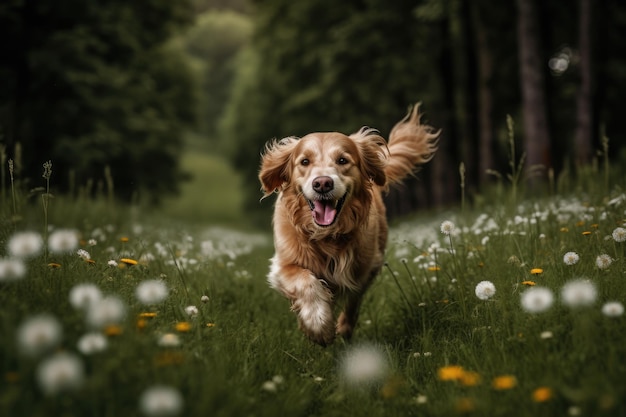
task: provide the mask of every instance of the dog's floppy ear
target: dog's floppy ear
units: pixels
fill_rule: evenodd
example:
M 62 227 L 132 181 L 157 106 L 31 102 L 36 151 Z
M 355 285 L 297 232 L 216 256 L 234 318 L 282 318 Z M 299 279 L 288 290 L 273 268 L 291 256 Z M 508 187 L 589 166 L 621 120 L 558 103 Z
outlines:
M 364 126 L 357 132 L 350 136 L 358 146 L 362 162 L 361 167 L 364 176 L 373 180 L 376 185 L 385 186 L 387 179 L 385 172 L 385 167 L 387 163 L 387 145 L 384 139 L 380 136 L 378 130 Z
M 284 184 L 290 182 L 290 162 L 291 156 L 295 147 L 298 142 L 298 138 L 292 137 L 288 137 L 280 140 L 273 140 L 267 143 L 264 151 L 261 157 L 261 166 L 259 174 L 259 179 L 262 185 L 261 189 L 264 194 L 262 198 L 269 196 L 274 192 L 278 192 Z

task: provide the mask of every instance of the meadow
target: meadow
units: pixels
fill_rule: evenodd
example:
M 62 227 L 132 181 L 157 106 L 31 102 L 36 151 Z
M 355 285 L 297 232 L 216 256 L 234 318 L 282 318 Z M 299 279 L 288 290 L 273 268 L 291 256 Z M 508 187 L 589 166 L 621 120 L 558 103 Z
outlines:
M 358 327 L 351 342 L 339 341 L 324 349 L 304 339 L 286 300 L 269 288 L 265 281 L 272 244 L 270 231 L 235 228 L 228 214 L 223 215 L 228 227 L 213 223 L 211 218 L 183 222 L 179 217 L 119 205 L 109 198 L 52 197 L 46 186 L 33 192 L 3 188 L 0 236 L 1 373 L 0 416 L 277 416 L 415 415 L 432 416 L 469 415 L 492 416 L 613 416 L 626 414 L 626 338 L 624 334 L 626 205 L 623 177 L 608 182 L 599 169 L 589 169 L 569 189 L 546 197 L 521 197 L 521 190 L 508 186 L 497 189 L 490 200 L 501 204 L 465 205 L 435 214 L 426 212 L 392 224 L 386 267 L 366 296 Z

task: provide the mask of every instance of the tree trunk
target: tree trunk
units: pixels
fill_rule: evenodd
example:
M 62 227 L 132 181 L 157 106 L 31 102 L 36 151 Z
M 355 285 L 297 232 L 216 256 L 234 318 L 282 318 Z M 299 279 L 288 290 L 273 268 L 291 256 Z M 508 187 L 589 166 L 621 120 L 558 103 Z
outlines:
M 550 154 L 550 137 L 548 127 L 544 89 L 544 81 L 542 60 L 538 42 L 537 14 L 535 8 L 534 0 L 517 0 L 518 12 L 518 35 L 522 101 L 523 125 L 523 141 L 526 154 L 526 170 L 534 169 L 538 166 L 549 167 L 551 159 Z
M 484 184 L 489 180 L 488 169 L 494 169 L 493 152 L 494 133 L 492 116 L 493 108 L 493 96 L 490 84 L 493 76 L 493 59 L 492 54 L 487 42 L 487 30 L 481 18 L 481 13 L 476 2 L 472 2 L 471 7 L 472 18 L 475 36 L 474 35 L 475 48 L 477 56 L 477 94 L 478 142 L 478 167 L 479 183 Z
M 593 116 L 591 107 L 592 95 L 591 44 L 591 0 L 580 0 L 579 17 L 579 44 L 580 66 L 580 84 L 577 96 L 577 106 L 575 140 L 574 145 L 576 164 L 580 166 L 590 163 L 592 148 L 592 120 Z

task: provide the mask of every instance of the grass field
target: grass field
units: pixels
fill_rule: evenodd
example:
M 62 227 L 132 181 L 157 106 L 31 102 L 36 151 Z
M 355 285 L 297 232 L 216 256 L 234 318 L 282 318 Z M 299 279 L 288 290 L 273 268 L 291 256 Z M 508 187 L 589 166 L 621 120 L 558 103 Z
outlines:
M 599 187 L 550 198 L 420 217 L 393 224 L 386 268 L 366 296 L 355 338 L 323 349 L 304 339 L 286 300 L 268 288 L 265 278 L 272 250 L 270 234 L 245 232 L 204 223 L 179 223 L 160 213 L 148 215 L 103 201 L 40 198 L 43 204 L 14 204 L 10 195 L 3 196 L 0 238 L 1 371 L 0 415 L 7 416 L 209 416 L 391 416 L 396 415 L 559 416 L 614 416 L 626 414 L 626 338 L 624 334 L 626 206 L 623 184 L 612 184 L 608 193 Z

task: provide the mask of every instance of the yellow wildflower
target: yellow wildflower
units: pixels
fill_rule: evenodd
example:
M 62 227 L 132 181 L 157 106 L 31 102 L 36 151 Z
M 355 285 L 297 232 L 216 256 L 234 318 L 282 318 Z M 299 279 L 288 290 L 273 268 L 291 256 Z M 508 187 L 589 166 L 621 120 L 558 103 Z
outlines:
M 206 327 L 212 328 L 210 327 L 215 327 L 215 323 L 210 322 L 206 324 Z
M 110 325 L 105 327 L 104 331 L 105 335 L 110 336 L 118 336 L 122 334 L 122 329 L 120 326 L 114 325 Z
M 465 372 L 462 366 L 454 365 L 450 365 L 438 369 L 438 379 L 442 381 L 456 381 L 461 380 Z
M 586 236 L 591 235 L 591 232 L 589 231 L 584 231 L 583 230 L 582 235 Z
M 479 384 L 481 380 L 481 379 L 480 375 L 476 372 L 470 371 L 464 371 L 460 379 L 461 384 L 465 386 L 474 386 Z
M 191 327 L 191 324 L 188 322 L 178 322 L 177 324 L 176 322 L 175 329 L 179 332 L 186 332 L 190 331 Z
M 141 318 L 153 318 L 157 316 L 157 313 L 155 312 L 143 312 L 139 314 L 140 319 Z
M 551 388 L 543 386 L 544 387 L 539 387 L 533 391 L 532 396 L 533 401 L 536 402 L 545 402 L 549 400 L 553 397 L 553 391 Z
M 529 272 L 533 275 L 539 275 L 543 273 L 544 272 L 543 269 L 539 268 L 534 268 Z
M 522 282 L 523 285 L 531 286 L 535 286 L 537 284 L 533 281 L 527 280 Z
M 138 262 L 136 260 L 129 258 L 121 258 L 120 261 L 124 264 L 132 266 L 133 265 L 137 265 Z
M 61 264 L 53 262 L 49 263 L 48 262 L 48 267 L 53 268 L 51 269 L 56 269 L 61 267 Z
M 120 238 L 120 241 L 123 243 L 125 243 L 129 241 L 129 238 L 124 236 Z
M 441 271 L 439 270 L 442 269 L 438 266 L 430 266 L 429 268 L 428 266 L 428 271 L 431 272 Z
M 514 388 L 517 384 L 517 381 L 514 375 L 502 375 L 494 378 L 492 382 L 492 387 L 497 390 L 506 390 Z

